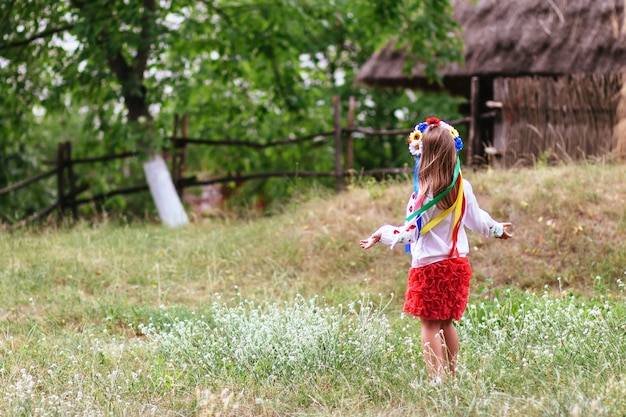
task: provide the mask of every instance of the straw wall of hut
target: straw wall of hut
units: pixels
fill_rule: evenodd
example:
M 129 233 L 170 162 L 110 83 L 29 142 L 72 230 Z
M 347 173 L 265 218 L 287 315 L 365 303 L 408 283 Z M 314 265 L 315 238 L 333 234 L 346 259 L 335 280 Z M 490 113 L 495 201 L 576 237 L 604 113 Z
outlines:
M 475 136 L 472 143 L 476 159 L 486 158 L 485 149 L 495 149 L 499 159 L 508 164 L 533 160 L 545 154 L 562 160 L 604 155 L 611 150 L 616 150 L 626 157 L 626 89 L 623 85 L 626 62 L 626 27 L 625 0 L 452 0 L 455 20 L 459 23 L 465 48 L 464 63 L 447 65 L 442 72 L 443 88 L 454 95 L 466 97 L 471 109 Z M 372 56 L 359 71 L 357 82 L 376 87 L 431 89 L 439 87 L 429 83 L 418 65 L 409 73 L 404 70 L 406 58 L 402 49 L 395 49 L 391 43 Z
M 494 81 L 494 94 L 497 100 L 502 103 L 501 113 L 494 122 L 502 124 L 498 137 L 494 137 L 494 144 L 500 153 L 505 165 L 533 162 L 538 158 L 561 161 L 605 155 L 614 149 L 618 138 L 614 133 L 614 127 L 618 122 L 619 91 L 622 87 L 622 76 L 618 74 L 597 74 L 587 76 L 535 77 L 499 78 Z M 622 102 L 621 107 L 626 111 L 626 107 Z
M 622 83 L 621 89 L 619 93 L 618 102 L 616 113 L 617 124 L 616 124 L 613 132 L 615 148 L 614 151 L 618 157 L 626 161 L 626 83 Z

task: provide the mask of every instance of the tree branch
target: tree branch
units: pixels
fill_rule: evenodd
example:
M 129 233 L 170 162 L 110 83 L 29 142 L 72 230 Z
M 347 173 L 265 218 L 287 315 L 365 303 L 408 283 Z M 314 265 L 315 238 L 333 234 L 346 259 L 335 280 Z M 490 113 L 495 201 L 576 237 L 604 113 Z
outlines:
M 107 53 L 107 61 L 110 67 L 122 85 L 123 88 L 126 87 L 127 81 L 131 72 L 129 66 L 120 50 L 115 53 Z
M 34 35 L 28 38 L 11 42 L 0 44 L 0 50 L 4 50 L 19 47 L 24 46 L 29 44 L 35 40 L 48 37 L 58 33 L 70 30 L 76 26 L 73 24 L 69 24 L 56 28 L 49 29 Z
M 143 74 L 145 70 L 150 50 L 151 36 L 153 29 L 154 12 L 156 7 L 155 0 L 144 0 L 144 13 L 141 19 L 141 23 L 142 27 L 141 32 L 141 44 L 138 48 L 137 53 L 135 57 L 134 72 L 139 79 L 143 80 Z
M 214 11 L 228 23 L 228 25 L 234 28 L 236 28 L 236 26 L 233 22 L 231 18 L 225 13 L 223 9 L 215 5 L 211 2 L 206 0 L 201 0 L 201 3 L 205 4 L 208 8 L 213 10 Z

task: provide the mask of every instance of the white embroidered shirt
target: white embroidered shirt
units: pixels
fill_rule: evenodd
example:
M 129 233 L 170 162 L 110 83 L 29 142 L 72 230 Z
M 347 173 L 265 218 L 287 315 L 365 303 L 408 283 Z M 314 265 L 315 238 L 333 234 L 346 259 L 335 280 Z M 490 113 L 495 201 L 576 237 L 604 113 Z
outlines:
M 453 243 L 452 236 L 452 230 L 453 212 L 428 231 L 417 238 L 417 217 L 401 226 L 385 225 L 378 229 L 382 236 L 380 242 L 393 248 L 398 244 L 410 244 L 412 259 L 412 268 L 425 265 L 449 258 Z M 456 257 L 466 257 L 469 252 L 469 244 L 465 228 L 466 227 L 473 231 L 488 237 L 500 237 L 504 231 L 501 223 L 495 221 L 487 212 L 480 208 L 470 183 L 463 179 L 463 188 L 466 206 L 464 215 L 461 219 L 461 226 L 458 233 Z M 434 206 L 421 215 L 421 221 L 422 227 L 442 212 L 438 207 Z M 417 196 L 413 193 L 407 205 L 406 215 L 407 219 L 418 207 L 415 207 Z M 424 204 L 433 199 L 431 195 L 424 199 Z

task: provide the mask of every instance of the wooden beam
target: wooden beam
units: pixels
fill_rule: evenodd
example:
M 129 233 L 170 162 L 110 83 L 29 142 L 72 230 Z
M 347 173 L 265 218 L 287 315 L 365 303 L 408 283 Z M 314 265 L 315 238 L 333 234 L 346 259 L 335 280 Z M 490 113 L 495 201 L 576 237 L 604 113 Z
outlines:
M 31 215 L 15 224 L 8 227 L 9 230 L 14 230 L 27 224 L 35 220 L 42 218 L 50 213 L 59 206 L 58 201 L 54 201 L 51 205 L 40 211 L 36 213 Z
M 335 169 L 336 187 L 337 191 L 343 191 L 343 179 L 342 156 L 342 139 L 341 116 L 341 102 L 339 96 L 334 96 L 332 100 L 333 104 L 334 120 L 335 163 Z
M 123 159 L 131 157 L 139 156 L 139 152 L 125 152 L 120 154 L 113 154 L 105 156 L 100 157 L 96 157 L 80 158 L 72 160 L 73 165 L 84 164 L 88 164 L 96 162 L 105 162 L 118 159 Z
M 67 173 L 69 185 L 70 192 L 69 197 L 69 205 L 71 208 L 74 221 L 78 221 L 78 207 L 75 202 L 78 193 L 76 183 L 76 177 L 74 171 L 72 160 L 71 142 L 65 142 L 65 158 L 67 166 Z
M 292 139 L 285 139 L 264 143 L 260 143 L 231 139 L 213 139 L 191 138 L 173 137 L 172 139 L 176 147 L 181 147 L 187 144 L 225 146 L 243 146 L 258 149 L 263 149 L 275 146 L 292 145 L 298 144 L 310 140 L 314 142 L 322 140 L 320 138 L 328 136 L 334 136 L 335 132 L 333 131 L 322 132 L 308 135 Z
M 470 112 L 470 120 L 466 159 L 466 164 L 469 168 L 472 166 L 475 149 L 475 144 L 478 143 L 478 132 L 480 120 L 479 119 L 480 115 L 479 102 L 479 78 L 475 75 L 471 80 Z
M 355 97 L 350 95 L 349 100 L 349 104 L 347 120 L 347 129 L 348 131 L 346 143 L 346 170 L 349 171 L 353 169 L 354 159 L 354 154 L 353 139 L 352 132 L 349 130 L 353 128 L 355 116 Z
M 176 153 L 178 157 L 177 170 L 175 177 L 174 184 L 178 195 L 182 200 L 183 192 L 183 187 L 179 186 L 180 179 L 184 178 L 184 174 L 186 161 L 187 141 L 181 146 L 176 147 Z M 188 135 L 188 115 L 184 114 L 182 118 L 182 124 L 181 128 L 183 139 L 187 139 Z
M 487 108 L 496 108 L 500 109 L 503 107 L 503 103 L 499 101 L 489 100 L 487 100 L 485 104 Z
M 32 183 L 37 181 L 51 176 L 57 173 L 57 168 L 52 169 L 52 170 L 45 172 L 24 180 L 18 182 L 8 186 L 0 190 L 0 195 L 6 194 L 24 187 Z
M 65 142 L 61 142 L 63 143 L 59 143 L 57 153 L 57 202 L 59 210 L 59 214 L 61 221 L 63 217 L 66 205 L 65 200 L 65 178 L 64 174 L 65 168 Z
M 178 114 L 175 114 L 174 117 L 172 136 L 170 139 L 172 144 L 171 157 L 171 173 L 175 187 L 180 198 L 181 192 L 180 184 L 179 183 L 180 179 L 178 175 L 178 149 L 176 141 L 174 138 L 178 135 Z

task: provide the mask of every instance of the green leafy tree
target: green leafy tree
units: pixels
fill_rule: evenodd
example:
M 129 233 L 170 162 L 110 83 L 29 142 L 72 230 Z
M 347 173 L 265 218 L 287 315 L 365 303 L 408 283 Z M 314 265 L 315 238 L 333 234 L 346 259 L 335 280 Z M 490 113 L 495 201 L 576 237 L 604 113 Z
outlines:
M 8 167 L 10 158 L 18 158 L 15 169 L 2 171 L 0 186 L 21 179 L 19 175 L 38 168 L 36 160 L 51 147 L 40 147 L 31 125 L 38 124 L 61 132 L 51 141 L 73 140 L 75 152 L 82 156 L 125 150 L 158 151 L 169 145 L 164 139 L 170 134 L 174 113 L 189 113 L 191 134 L 204 137 L 227 137 L 262 142 L 328 130 L 332 127 L 331 97 L 338 94 L 344 103 L 353 94 L 361 104 L 357 119 L 362 125 L 393 128 L 411 123 L 415 105 L 402 91 L 371 91 L 353 83 L 357 69 L 378 49 L 394 38 L 415 60 L 426 63 L 426 72 L 435 78 L 437 66 L 460 59 L 461 50 L 448 0 L 340 0 L 324 2 L 309 0 L 245 0 L 237 1 L 203 0 L 8 0 L 0 3 L 0 76 L 6 81 L 0 85 L 0 116 L 2 167 Z M 327 170 L 332 168 L 332 149 L 328 143 L 318 142 L 295 147 L 263 150 L 204 147 L 189 154 L 199 173 L 248 173 L 260 170 L 301 169 Z M 357 148 L 370 154 L 357 157 L 363 167 L 383 163 L 396 165 L 398 141 L 382 138 L 357 144 Z M 277 180 L 253 183 L 242 188 L 243 195 L 263 195 L 269 200 L 289 192 L 294 182 Z M 109 169 L 117 178 L 101 182 L 102 188 L 125 181 L 121 162 Z M 454 101 L 427 98 L 428 105 L 454 107 Z M 61 122 L 68 126 L 82 125 L 79 136 L 74 128 L 67 131 L 51 127 Z M 376 141 L 386 150 L 384 161 L 373 147 Z

